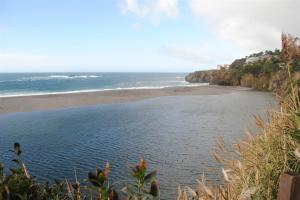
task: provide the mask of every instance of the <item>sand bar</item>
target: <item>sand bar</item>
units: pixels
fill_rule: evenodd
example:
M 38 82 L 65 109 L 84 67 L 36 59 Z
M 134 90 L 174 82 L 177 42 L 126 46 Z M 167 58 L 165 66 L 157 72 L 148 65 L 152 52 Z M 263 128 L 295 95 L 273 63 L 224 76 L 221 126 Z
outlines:
M 145 99 L 166 96 L 172 96 L 203 95 L 217 95 L 221 94 L 230 93 L 236 90 L 245 90 L 245 88 L 235 87 L 209 86 L 198 86 L 194 87 L 173 87 L 158 89 L 146 89 L 124 90 L 101 91 L 97 92 L 92 92 L 61 94 L 42 95 L 30 96 L 8 97 L 0 97 L 0 114 L 18 112 L 22 112 L 37 111 L 54 109 L 74 107 L 78 107 L 82 106 L 104 104 L 116 103 L 140 100 Z

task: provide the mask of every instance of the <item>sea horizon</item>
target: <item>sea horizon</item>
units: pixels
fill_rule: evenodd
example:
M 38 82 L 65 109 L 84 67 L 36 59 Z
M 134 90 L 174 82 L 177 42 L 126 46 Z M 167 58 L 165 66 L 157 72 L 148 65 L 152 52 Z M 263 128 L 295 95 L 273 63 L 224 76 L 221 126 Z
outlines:
M 36 96 L 38 95 L 67 94 L 104 91 L 123 90 L 150 89 L 159 89 L 171 87 L 191 87 L 205 85 L 200 83 L 196 84 L 192 84 L 185 81 L 185 77 L 186 73 L 178 73 L 174 72 L 170 73 L 166 72 L 42 72 L 44 73 L 37 72 L 33 73 L 0 73 L 0 97 Z

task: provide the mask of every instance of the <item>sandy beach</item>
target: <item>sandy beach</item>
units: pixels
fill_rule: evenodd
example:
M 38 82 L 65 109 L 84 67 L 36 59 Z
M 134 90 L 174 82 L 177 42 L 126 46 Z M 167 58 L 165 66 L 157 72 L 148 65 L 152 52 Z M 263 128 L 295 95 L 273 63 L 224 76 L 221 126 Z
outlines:
M 105 104 L 116 103 L 139 100 L 145 99 L 165 96 L 204 95 L 217 95 L 232 92 L 236 90 L 245 90 L 245 88 L 233 87 L 209 86 L 198 86 L 196 87 L 174 87 L 159 89 L 147 89 L 125 90 L 115 90 L 109 91 L 89 92 L 77 93 L 61 94 L 41 95 L 31 96 L 9 97 L 4 97 L 0 98 L 0 113 L 2 114 L 6 113 L 23 112 L 36 111 L 56 109 L 62 108 L 77 107 L 90 105 Z

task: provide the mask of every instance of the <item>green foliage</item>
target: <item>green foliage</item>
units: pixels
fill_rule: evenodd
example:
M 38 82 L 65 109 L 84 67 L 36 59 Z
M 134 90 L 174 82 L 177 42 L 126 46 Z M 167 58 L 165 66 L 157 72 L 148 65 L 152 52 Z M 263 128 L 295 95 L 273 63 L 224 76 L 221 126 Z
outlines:
M 48 183 L 44 184 L 39 183 L 34 180 L 30 175 L 25 165 L 21 159 L 21 155 L 22 151 L 19 143 L 14 143 L 14 151 L 16 158 L 11 160 L 17 164 L 17 168 L 10 168 L 11 174 L 7 176 L 4 173 L 4 165 L 0 163 L 0 200 L 6 200 L 10 199 L 15 200 L 33 200 L 40 199 L 38 200 L 59 199 L 65 199 L 65 195 L 63 193 L 63 187 L 62 183 L 58 182 L 54 184 L 50 185 Z
M 290 67 L 291 73 L 297 72 L 295 71 L 300 71 L 300 60 L 296 59 L 294 59 L 291 64 L 291 69 Z
M 291 137 L 299 143 L 300 143 L 300 112 L 295 112 L 293 115 L 293 116 L 295 127 L 294 131 L 293 129 L 292 132 Z
M 156 171 L 153 171 L 147 174 L 147 165 L 146 161 L 142 159 L 139 164 L 139 165 L 134 166 L 130 166 L 131 172 L 132 170 L 132 175 L 135 179 L 135 183 L 131 185 L 128 185 L 123 188 L 123 192 L 125 192 L 128 196 L 129 200 L 144 200 L 150 199 L 148 200 L 155 199 L 159 199 L 159 194 L 157 182 L 155 178 L 156 174 Z M 145 189 L 149 184 L 150 186 L 150 190 Z
M 274 73 L 280 69 L 280 67 L 279 63 L 276 62 L 278 61 L 274 61 L 270 62 L 265 62 L 262 66 L 261 73 L 266 74 L 270 74 Z
M 257 77 L 260 75 L 270 75 L 280 70 L 280 59 L 277 57 L 272 56 L 270 60 L 266 60 L 258 61 L 253 63 L 245 64 L 241 69 L 242 74 L 248 73 L 252 74 Z
M 248 64 L 243 66 L 243 68 L 242 72 L 245 73 L 249 73 L 255 75 L 253 76 L 258 76 L 262 71 L 262 67 L 261 63 L 251 63 L 253 64 Z
M 246 59 L 244 58 L 240 59 L 233 60 L 235 61 L 230 65 L 230 69 L 235 69 L 242 68 L 245 63 Z
M 282 60 L 280 55 L 281 51 L 277 49 L 274 51 L 267 51 L 263 52 L 255 53 L 248 57 L 257 57 L 269 55 L 261 58 L 254 62 L 246 63 L 247 58 L 236 59 L 229 67 L 225 72 L 230 75 L 226 77 L 222 76 L 218 76 L 218 82 L 215 84 L 228 85 L 240 85 L 244 76 L 244 75 L 251 74 L 256 78 L 263 77 L 268 77 L 269 79 L 277 72 L 281 70 Z M 259 79 L 258 79 L 252 84 L 260 85 L 264 83 L 258 83 Z M 293 66 L 298 66 L 298 68 L 295 67 L 295 71 L 300 70 L 300 66 L 296 64 Z M 219 70 L 217 74 L 221 74 L 221 70 Z M 269 81 L 264 80 L 266 84 Z M 268 86 L 264 86 L 263 88 L 268 88 Z M 254 88 L 258 88 L 254 85 L 253 86 Z
M 113 185 L 109 183 L 110 166 L 108 162 L 107 162 L 104 170 L 97 168 L 95 173 L 91 172 L 88 173 L 88 186 L 82 188 L 75 174 L 76 181 L 73 183 L 66 180 L 64 182 L 56 181 L 52 184 L 48 183 L 39 183 L 30 175 L 24 163 L 21 159 L 21 155 L 22 153 L 20 143 L 15 143 L 13 152 L 15 153 L 16 158 L 12 160 L 18 166 L 15 168 L 11 168 L 8 176 L 4 172 L 4 165 L 0 162 L 0 200 L 84 200 L 88 198 L 90 199 L 105 200 L 118 200 L 119 196 Z M 155 176 L 156 176 L 156 172 L 154 171 L 147 174 L 147 166 L 146 161 L 142 159 L 139 165 L 132 169 L 132 175 L 135 179 L 135 183 L 131 185 L 126 185 L 127 190 L 123 189 L 128 197 L 128 199 L 144 200 L 149 199 L 159 199 L 159 191 Z M 150 189 L 146 191 L 146 189 L 150 184 Z
M 89 172 L 88 174 L 88 178 L 89 182 L 93 185 L 90 187 L 89 186 L 90 191 L 93 191 L 99 199 L 108 199 L 113 200 L 118 199 L 118 194 L 115 190 L 109 183 L 109 179 L 110 167 L 109 162 L 107 162 L 104 171 L 99 168 L 96 169 L 96 173 Z

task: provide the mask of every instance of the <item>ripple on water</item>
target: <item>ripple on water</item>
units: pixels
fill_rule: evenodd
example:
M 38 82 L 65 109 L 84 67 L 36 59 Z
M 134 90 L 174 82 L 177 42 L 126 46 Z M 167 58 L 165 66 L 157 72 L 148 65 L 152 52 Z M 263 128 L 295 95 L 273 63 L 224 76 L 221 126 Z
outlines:
M 128 163 L 134 164 L 142 157 L 148 160 L 151 169 L 158 169 L 162 199 L 176 195 L 178 184 L 194 186 L 197 184 L 196 180 L 204 171 L 210 180 L 219 180 L 210 170 L 217 165 L 211 155 L 211 151 L 217 137 L 223 135 L 226 142 L 231 142 L 243 136 L 245 126 L 249 124 L 251 115 L 260 112 L 269 106 L 274 101 L 274 97 L 268 93 L 241 91 L 229 94 L 205 96 L 188 96 L 164 97 L 134 102 L 49 111 L 0 115 L 0 159 L 4 161 L 6 165 L 10 166 L 11 154 L 8 150 L 16 140 L 23 145 L 24 159 L 31 172 L 39 179 L 44 181 L 55 178 L 61 179 L 65 177 L 73 178 L 75 168 L 80 179 L 85 178 L 88 171 L 94 170 L 96 166 L 103 165 L 107 159 L 111 162 L 112 170 L 112 181 L 128 179 L 129 171 L 126 167 Z

